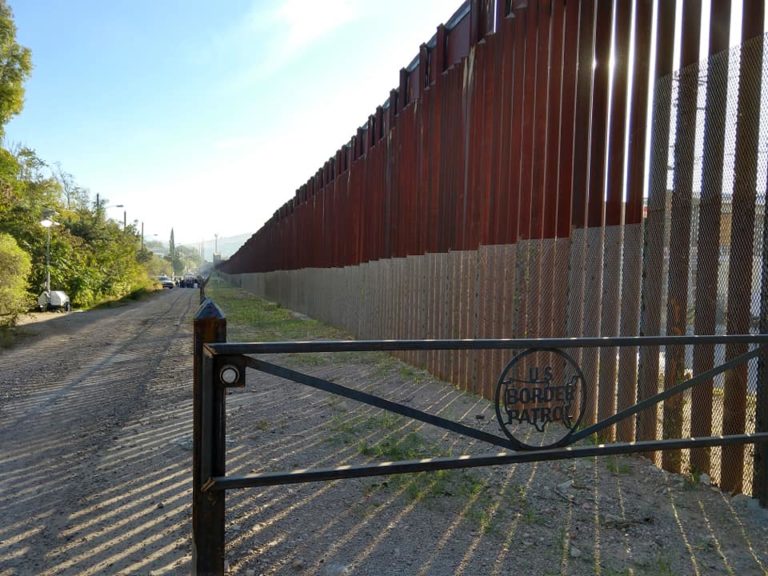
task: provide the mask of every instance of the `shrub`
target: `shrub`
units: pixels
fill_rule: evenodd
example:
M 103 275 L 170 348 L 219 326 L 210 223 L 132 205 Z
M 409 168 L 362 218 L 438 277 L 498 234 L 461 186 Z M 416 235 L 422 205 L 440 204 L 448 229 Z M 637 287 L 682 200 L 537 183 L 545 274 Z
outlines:
M 15 325 L 18 315 L 28 309 L 31 304 L 31 296 L 26 292 L 27 280 L 31 270 L 31 258 L 25 251 L 20 248 L 13 237 L 4 233 L 0 233 L 0 326 Z

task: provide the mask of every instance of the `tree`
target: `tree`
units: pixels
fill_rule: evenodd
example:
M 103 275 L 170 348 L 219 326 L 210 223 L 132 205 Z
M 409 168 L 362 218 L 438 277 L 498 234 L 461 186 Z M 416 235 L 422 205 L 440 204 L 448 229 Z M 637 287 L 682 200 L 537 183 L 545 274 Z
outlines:
M 181 272 L 188 272 L 197 270 L 203 264 L 203 260 L 196 248 L 182 245 L 176 248 L 176 260 L 180 265 Z
M 0 202 L 0 231 L 12 236 L 22 250 L 31 256 L 33 267 L 26 280 L 26 289 L 31 295 L 38 294 L 45 282 L 46 242 L 47 235 L 40 223 L 45 210 L 52 211 L 56 225 L 50 231 L 50 270 L 52 287 L 68 292 L 75 306 L 90 306 L 102 301 L 120 298 L 152 285 L 147 273 L 146 258 L 141 251 L 140 240 L 136 235 L 122 231 L 118 223 L 101 219 L 97 208 L 92 208 L 83 189 L 76 184 L 73 177 L 60 168 L 53 170 L 29 148 L 19 148 L 13 153 L 0 151 L 0 190 L 9 202 Z
M 0 326 L 14 325 L 17 317 L 29 307 L 30 299 L 26 291 L 27 285 L 27 279 L 31 270 L 31 257 L 20 248 L 13 237 L 4 233 L 0 233 Z
M 87 208 L 89 203 L 89 195 L 88 190 L 81 187 L 76 183 L 73 175 L 63 170 L 60 163 L 56 162 L 52 170 L 54 179 L 60 184 L 61 192 L 67 208 L 73 210 L 78 209 Z
M 0 147 L 0 220 L 18 198 L 18 193 L 19 183 L 18 179 L 19 165 L 15 156 L 10 152 Z
M 58 184 L 50 176 L 44 162 L 30 148 L 20 148 L 14 154 L 4 151 L 0 156 L 0 179 L 5 185 L 5 192 L 9 201 L 0 210 L 0 232 L 5 232 L 13 236 L 23 250 L 32 256 L 34 263 L 44 261 L 45 237 L 39 224 L 43 217 L 43 210 L 50 209 L 60 213 L 60 190 Z
M 145 249 L 142 259 L 142 264 L 152 278 L 162 275 L 167 275 L 168 263 L 165 258 L 161 257 Z
M 171 264 L 172 271 L 173 275 L 181 275 L 184 271 L 184 264 L 176 247 L 173 228 L 172 227 L 169 242 L 169 252 L 166 258 Z
M 4 128 L 8 121 L 22 110 L 24 101 L 24 82 L 29 75 L 32 68 L 31 53 L 29 49 L 18 44 L 16 37 L 16 28 L 11 10 L 5 0 L 0 0 L 0 135 L 4 134 Z

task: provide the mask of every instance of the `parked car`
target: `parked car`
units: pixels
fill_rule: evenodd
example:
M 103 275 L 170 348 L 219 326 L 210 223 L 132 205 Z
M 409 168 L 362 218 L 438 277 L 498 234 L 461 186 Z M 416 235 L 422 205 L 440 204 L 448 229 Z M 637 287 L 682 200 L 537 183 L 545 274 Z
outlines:
M 71 304 L 70 299 L 66 293 L 62 291 L 52 290 L 51 292 L 43 291 L 37 299 L 38 309 L 41 311 L 56 310 L 69 312 L 71 309 Z
M 158 277 L 158 283 L 160 283 L 163 288 L 167 288 L 171 289 L 174 288 L 175 284 L 173 280 L 166 276 L 162 275 Z
M 182 279 L 180 283 L 181 287 L 189 288 L 193 288 L 197 287 L 197 279 L 194 275 L 190 274 L 186 274 Z

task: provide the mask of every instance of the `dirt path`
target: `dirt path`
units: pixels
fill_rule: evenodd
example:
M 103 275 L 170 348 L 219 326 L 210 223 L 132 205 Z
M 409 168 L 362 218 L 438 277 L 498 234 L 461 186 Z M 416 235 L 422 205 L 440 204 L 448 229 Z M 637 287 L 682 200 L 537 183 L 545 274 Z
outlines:
M 173 443 L 189 433 L 191 318 L 198 301 L 197 291 L 176 289 L 161 293 L 148 301 L 117 308 L 64 315 L 36 316 L 22 328 L 28 335 L 15 348 L 0 355 L 0 574 L 146 573 L 154 569 L 178 567 L 185 556 L 188 537 L 188 508 L 184 493 L 189 492 L 189 451 Z M 160 544 L 173 550 L 152 556 Z
M 730 498 L 717 489 L 663 473 L 640 457 L 595 459 L 236 491 L 227 494 L 227 560 L 232 575 L 368 575 L 605 574 L 765 574 L 768 566 L 768 514 L 743 497 Z M 173 289 L 150 300 L 115 309 L 56 316 L 47 322 L 26 324 L 29 335 L 18 347 L 0 353 L 0 575 L 183 574 L 190 573 L 191 427 L 191 320 L 197 304 L 197 291 Z M 249 370 L 247 387 L 228 396 L 227 472 L 231 474 L 489 451 L 473 441 Z M 277 359 L 297 369 L 496 433 L 492 406 L 484 400 L 460 392 L 383 354 L 330 356 L 321 354 Z M 230 321 L 230 339 L 254 339 L 248 328 Z M 292 337 L 313 337 L 294 317 Z

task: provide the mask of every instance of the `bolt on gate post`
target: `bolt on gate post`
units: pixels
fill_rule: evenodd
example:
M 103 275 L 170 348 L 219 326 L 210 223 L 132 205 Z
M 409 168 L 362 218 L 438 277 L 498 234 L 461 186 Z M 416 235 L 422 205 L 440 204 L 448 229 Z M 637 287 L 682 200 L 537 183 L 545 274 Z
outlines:
M 225 491 L 203 491 L 203 482 L 212 476 L 221 476 L 225 475 L 224 399 L 227 390 L 214 384 L 212 356 L 204 354 L 203 344 L 226 341 L 226 317 L 210 298 L 204 298 L 194 318 L 193 401 L 193 495 L 192 518 L 192 573 L 197 575 L 224 574 Z

